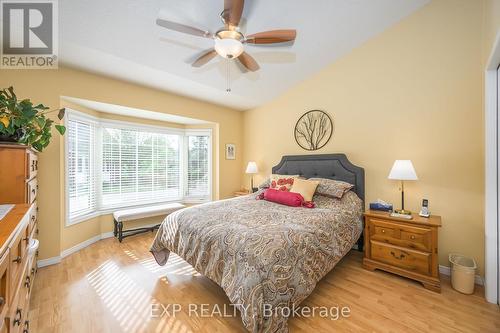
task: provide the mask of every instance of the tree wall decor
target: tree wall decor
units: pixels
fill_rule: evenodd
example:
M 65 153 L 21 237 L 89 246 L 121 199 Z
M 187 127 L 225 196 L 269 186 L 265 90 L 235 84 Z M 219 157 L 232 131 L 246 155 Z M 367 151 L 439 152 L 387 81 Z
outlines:
M 301 147 L 306 150 L 312 151 L 320 149 L 326 145 L 332 136 L 334 128 L 332 119 L 330 117 L 326 112 L 319 110 L 310 110 L 300 117 L 295 126 L 294 134 L 297 144 Z

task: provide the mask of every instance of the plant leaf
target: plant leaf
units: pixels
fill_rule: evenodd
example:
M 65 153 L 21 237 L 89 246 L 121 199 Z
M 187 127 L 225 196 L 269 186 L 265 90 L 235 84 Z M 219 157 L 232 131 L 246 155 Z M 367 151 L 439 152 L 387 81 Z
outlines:
M 55 125 L 56 130 L 62 135 L 64 135 L 66 130 L 66 127 L 62 125 Z
M 42 117 L 38 117 L 34 119 L 40 128 L 41 129 L 43 129 L 46 123 L 46 119 Z
M 12 99 L 16 101 L 17 99 L 17 97 L 12 86 L 11 85 L 8 89 L 9 93 L 10 91 L 11 97 Z
M 39 104 L 33 107 L 33 108 L 37 109 L 46 110 L 50 108 L 48 107 L 47 107 L 42 104 Z
M 63 108 L 59 110 L 58 115 L 58 119 L 61 120 L 64 118 L 65 114 L 65 108 Z

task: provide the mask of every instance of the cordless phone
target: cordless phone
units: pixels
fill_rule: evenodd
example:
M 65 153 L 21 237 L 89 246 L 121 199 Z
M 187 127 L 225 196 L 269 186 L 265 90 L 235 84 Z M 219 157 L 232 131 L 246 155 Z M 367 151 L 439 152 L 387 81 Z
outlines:
M 422 203 L 422 207 L 421 210 L 419 214 L 420 216 L 428 218 L 430 216 L 429 207 L 428 209 L 429 203 L 427 199 L 423 199 Z

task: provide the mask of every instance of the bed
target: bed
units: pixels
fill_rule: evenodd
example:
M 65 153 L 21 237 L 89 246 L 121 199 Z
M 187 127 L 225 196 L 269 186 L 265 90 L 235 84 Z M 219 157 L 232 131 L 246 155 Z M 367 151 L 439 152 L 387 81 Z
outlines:
M 167 217 L 161 225 L 151 247 L 151 251 L 159 265 L 163 265 L 167 262 L 170 252 L 174 252 L 193 266 L 196 270 L 221 286 L 228 296 L 232 304 L 239 309 L 244 326 L 251 332 L 288 332 L 287 318 L 283 316 L 283 309 L 296 307 L 311 293 L 320 279 L 324 276 L 355 246 L 362 249 L 362 214 L 364 206 L 364 170 L 352 164 L 344 154 L 284 156 L 279 164 L 271 169 L 274 174 L 293 175 L 298 174 L 306 178 L 325 178 L 344 181 L 355 185 L 341 200 L 318 196 L 313 198 L 317 206 L 313 209 L 283 206 L 263 200 L 256 200 L 257 193 L 246 196 L 203 204 L 177 211 Z

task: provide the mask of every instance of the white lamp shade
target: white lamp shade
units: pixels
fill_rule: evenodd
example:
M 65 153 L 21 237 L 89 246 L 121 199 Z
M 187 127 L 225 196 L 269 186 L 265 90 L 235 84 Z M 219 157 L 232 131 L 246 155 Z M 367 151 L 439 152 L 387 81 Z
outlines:
M 399 180 L 418 180 L 418 178 L 412 163 L 411 160 L 396 160 L 394 163 L 392 168 L 388 177 L 388 179 Z
M 217 38 L 215 41 L 215 49 L 217 53 L 221 56 L 225 58 L 231 59 L 239 57 L 243 53 L 244 49 L 243 44 L 238 40 L 230 38 L 221 39 Z
M 250 161 L 252 162 L 249 162 L 246 169 L 246 173 L 249 174 L 254 174 L 258 173 L 258 168 L 256 162 Z

